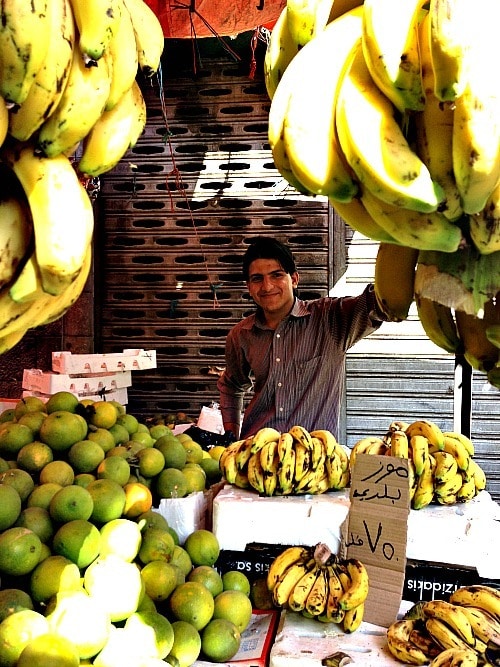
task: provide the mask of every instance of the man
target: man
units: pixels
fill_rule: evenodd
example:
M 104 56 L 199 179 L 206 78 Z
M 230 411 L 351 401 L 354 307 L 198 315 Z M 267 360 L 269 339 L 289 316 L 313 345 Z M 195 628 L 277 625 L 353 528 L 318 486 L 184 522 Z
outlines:
M 339 416 L 344 390 L 346 351 L 358 341 L 376 330 L 386 318 L 378 306 L 372 285 L 367 286 L 359 297 L 328 297 L 307 301 L 300 300 L 297 295 L 299 276 L 293 256 L 287 246 L 274 239 L 258 236 L 249 246 L 243 258 L 243 276 L 250 295 L 257 307 L 256 312 L 235 325 L 227 336 L 225 354 L 226 368 L 217 381 L 224 427 L 238 438 L 247 437 L 265 425 L 284 431 L 297 424 L 309 429 L 327 429 L 338 437 Z M 245 395 L 252 388 L 253 396 L 241 419 Z

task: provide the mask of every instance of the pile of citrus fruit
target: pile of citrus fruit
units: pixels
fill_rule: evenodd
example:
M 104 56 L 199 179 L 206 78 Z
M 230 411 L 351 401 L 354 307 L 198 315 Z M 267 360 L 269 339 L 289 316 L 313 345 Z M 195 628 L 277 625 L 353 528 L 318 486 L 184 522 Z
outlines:
M 120 405 L 104 401 L 81 401 L 69 392 L 57 392 L 45 403 L 36 397 L 20 398 L 15 407 L 0 413 L 0 666 L 5 667 L 70 667 L 89 664 L 98 667 L 152 667 L 166 663 L 180 667 L 190 667 L 199 657 L 212 662 L 226 662 L 238 652 L 242 633 L 252 618 L 251 586 L 245 574 L 235 571 L 220 573 L 215 565 L 221 551 L 216 537 L 210 530 L 196 529 L 180 545 L 178 534 L 155 508 L 157 498 L 182 497 L 219 479 L 217 453 L 210 455 L 188 437 L 179 440 L 168 427 L 146 427 Z

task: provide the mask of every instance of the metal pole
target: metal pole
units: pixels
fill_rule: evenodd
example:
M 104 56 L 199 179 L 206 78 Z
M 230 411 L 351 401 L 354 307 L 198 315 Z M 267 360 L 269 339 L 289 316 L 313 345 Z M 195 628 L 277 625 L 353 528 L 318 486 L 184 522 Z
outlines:
M 454 381 L 454 430 L 470 438 L 472 428 L 472 367 L 465 358 L 463 354 L 457 354 L 455 358 Z

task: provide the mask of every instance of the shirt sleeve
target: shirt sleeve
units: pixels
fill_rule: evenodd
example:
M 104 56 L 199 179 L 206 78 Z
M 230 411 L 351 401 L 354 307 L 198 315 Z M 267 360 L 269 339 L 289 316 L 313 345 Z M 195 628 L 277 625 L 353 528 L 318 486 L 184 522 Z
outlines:
M 225 350 L 225 369 L 218 379 L 217 386 L 219 393 L 219 403 L 224 424 L 236 424 L 241 427 L 241 418 L 243 409 L 245 393 L 252 387 L 249 371 L 246 375 L 243 369 L 248 365 L 243 362 L 241 347 L 237 342 L 237 336 L 233 330 L 227 335 Z
M 383 311 L 379 307 L 375 293 L 373 284 L 368 284 L 360 295 L 353 297 L 339 297 L 333 311 L 334 320 L 331 325 L 336 339 L 343 342 L 344 351 L 348 349 L 361 339 L 377 330 L 387 318 Z

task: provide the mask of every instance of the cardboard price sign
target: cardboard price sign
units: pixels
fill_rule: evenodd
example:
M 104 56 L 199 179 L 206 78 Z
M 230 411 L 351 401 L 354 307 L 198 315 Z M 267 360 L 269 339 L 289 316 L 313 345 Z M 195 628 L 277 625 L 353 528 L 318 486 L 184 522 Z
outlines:
M 410 510 L 408 460 L 387 456 L 360 454 L 356 459 L 351 478 L 350 497 L 351 502 L 345 543 L 346 555 L 360 560 L 367 568 L 370 584 L 369 593 L 365 603 L 364 620 L 387 628 L 396 618 L 400 607 L 405 577 L 408 515 Z

